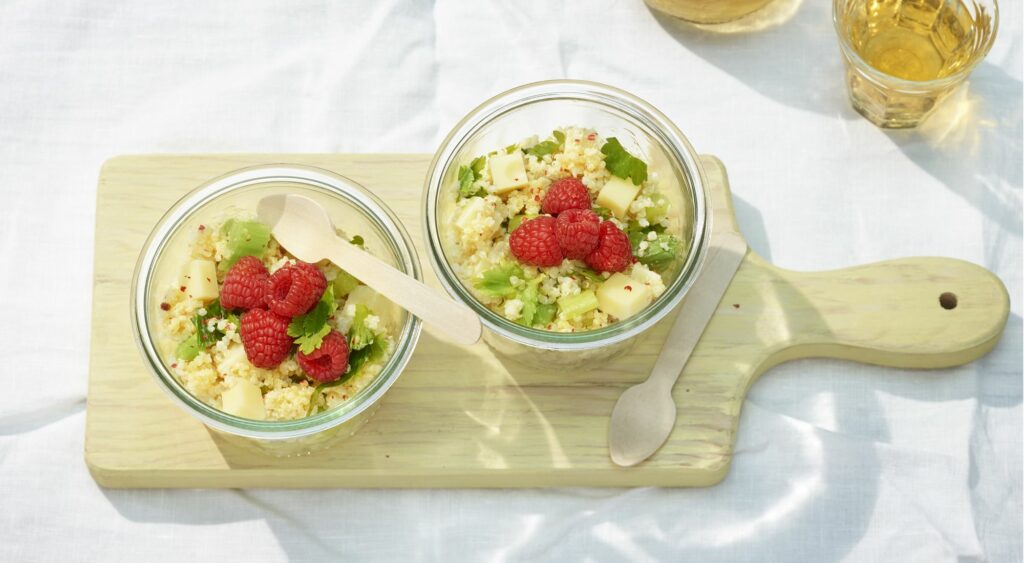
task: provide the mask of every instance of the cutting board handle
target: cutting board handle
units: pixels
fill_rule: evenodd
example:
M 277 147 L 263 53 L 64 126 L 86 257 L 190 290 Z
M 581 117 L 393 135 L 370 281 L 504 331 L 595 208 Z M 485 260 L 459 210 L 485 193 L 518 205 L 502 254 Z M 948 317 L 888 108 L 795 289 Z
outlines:
M 775 270 L 764 279 L 774 286 L 768 293 L 776 303 L 765 302 L 764 306 L 784 318 L 778 324 L 783 345 L 772 363 L 805 356 L 834 357 L 875 364 L 909 368 L 937 368 L 964 364 L 982 356 L 994 347 L 1001 335 L 1009 314 L 1009 298 L 1004 284 L 988 270 L 962 260 L 930 257 L 907 258 L 824 272 L 797 272 L 778 269 L 751 253 L 746 259 L 758 267 Z

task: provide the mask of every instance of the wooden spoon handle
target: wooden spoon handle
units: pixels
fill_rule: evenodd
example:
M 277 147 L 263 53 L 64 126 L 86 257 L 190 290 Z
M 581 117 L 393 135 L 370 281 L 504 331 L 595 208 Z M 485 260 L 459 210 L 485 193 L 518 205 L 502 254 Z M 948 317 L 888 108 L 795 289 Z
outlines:
M 1009 299 L 1005 286 L 994 274 L 976 265 L 957 259 L 922 257 L 898 259 L 833 271 L 806 273 L 775 269 L 775 292 L 782 309 L 779 313 L 789 322 L 790 348 L 782 352 L 779 361 L 801 356 L 828 356 L 876 364 L 912 368 L 939 368 L 967 363 L 987 353 L 998 341 L 1009 314 Z
M 481 336 L 482 328 L 479 318 L 471 309 L 444 296 L 412 277 L 401 273 L 391 266 L 338 237 L 337 244 L 330 245 L 328 259 L 344 268 L 348 272 L 380 294 L 419 318 L 449 339 L 462 345 L 471 345 L 477 342 Z

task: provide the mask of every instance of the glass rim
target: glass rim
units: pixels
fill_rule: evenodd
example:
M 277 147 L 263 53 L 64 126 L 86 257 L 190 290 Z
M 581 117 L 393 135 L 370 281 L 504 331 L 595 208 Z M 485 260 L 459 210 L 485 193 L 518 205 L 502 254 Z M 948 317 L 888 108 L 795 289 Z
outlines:
M 451 296 L 474 310 L 487 328 L 515 342 L 536 348 L 560 351 L 588 350 L 621 342 L 644 332 L 676 308 L 697 278 L 707 254 L 712 219 L 709 207 L 708 183 L 697 153 L 676 125 L 652 105 L 630 93 L 608 85 L 590 81 L 559 79 L 524 84 L 493 96 L 472 110 L 455 125 L 442 142 L 430 164 L 425 182 L 423 203 L 425 244 L 431 264 L 441 284 Z M 557 100 L 581 101 L 603 106 L 638 122 L 675 162 L 691 188 L 689 194 L 694 216 L 692 241 L 686 260 L 663 294 L 639 313 L 625 320 L 598 329 L 576 332 L 559 332 L 522 326 L 496 313 L 481 303 L 465 286 L 447 263 L 437 226 L 437 205 L 446 173 L 454 164 L 454 159 L 471 136 L 494 120 L 531 104 Z
M 998 31 L 999 21 L 999 13 L 998 0 L 981 0 L 990 2 L 993 9 L 992 23 L 992 31 L 982 50 L 976 55 L 971 63 L 962 67 L 948 76 L 922 81 L 911 80 L 898 77 L 882 72 L 863 59 L 855 50 L 841 27 L 840 16 L 840 6 L 847 6 L 853 0 L 833 0 L 832 18 L 835 31 L 839 41 L 842 52 L 850 63 L 855 63 L 874 83 L 899 90 L 908 91 L 928 90 L 955 84 L 964 80 L 987 55 L 993 45 Z
M 372 383 L 343 404 L 311 416 L 290 420 L 274 421 L 249 419 L 229 414 L 205 403 L 191 394 L 167 368 L 157 349 L 149 330 L 151 277 L 169 243 L 170 238 L 205 205 L 230 192 L 268 183 L 292 183 L 315 189 L 326 195 L 339 198 L 362 215 L 380 230 L 401 271 L 423 281 L 417 253 L 409 235 L 396 216 L 381 199 L 358 183 L 339 174 L 315 166 L 281 163 L 251 166 L 234 170 L 206 181 L 180 198 L 158 221 L 143 245 L 132 276 L 130 319 L 137 346 L 157 384 L 178 406 L 210 427 L 226 433 L 254 439 L 283 440 L 312 435 L 339 425 L 355 417 L 376 403 L 400 376 L 412 355 L 421 332 L 421 320 L 409 314 L 396 341 L 394 351 Z

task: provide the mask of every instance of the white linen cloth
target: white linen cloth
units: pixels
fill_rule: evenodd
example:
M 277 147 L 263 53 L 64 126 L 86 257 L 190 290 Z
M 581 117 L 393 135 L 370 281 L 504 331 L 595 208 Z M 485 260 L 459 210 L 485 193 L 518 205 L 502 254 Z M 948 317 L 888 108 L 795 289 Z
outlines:
M 6 0 L 0 4 L 0 237 L 5 264 L 0 270 L 0 352 L 6 363 L 0 383 L 0 561 L 228 561 L 346 559 L 407 560 L 1020 561 L 1022 556 L 1022 244 L 1022 15 L 1019 1 L 1003 1 L 999 38 L 953 111 L 915 132 L 885 132 L 859 117 L 846 101 L 842 68 L 826 0 L 780 0 L 773 10 L 788 21 L 753 34 L 717 34 L 682 28 L 655 16 L 638 0 L 575 2 L 435 2 L 109 1 Z M 1001 343 L 986 359 L 956 369 L 916 372 L 820 360 L 800 361 L 773 369 L 754 386 L 744 409 L 732 472 L 717 488 L 682 490 L 223 490 L 133 491 L 100 489 L 86 472 L 82 452 L 89 345 L 92 245 L 96 175 L 103 160 L 116 154 L 156 152 L 431 152 L 461 115 L 492 94 L 525 82 L 560 77 L 591 79 L 620 86 L 652 102 L 678 123 L 699 151 L 721 156 L 729 169 L 743 231 L 760 254 L 793 269 L 827 269 L 903 256 L 940 255 L 971 260 L 995 271 L 1010 290 L 1013 311 Z

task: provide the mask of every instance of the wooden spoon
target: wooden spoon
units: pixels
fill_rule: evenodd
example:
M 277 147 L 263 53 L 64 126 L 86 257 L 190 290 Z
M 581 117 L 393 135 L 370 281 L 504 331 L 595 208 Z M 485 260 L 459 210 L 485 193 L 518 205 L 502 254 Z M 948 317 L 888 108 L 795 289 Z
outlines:
M 612 461 L 621 466 L 632 466 L 645 460 L 659 449 L 671 434 L 677 418 L 672 389 L 724 294 L 747 251 L 746 241 L 737 232 L 723 232 L 716 237 L 703 272 L 688 292 L 686 299 L 667 337 L 650 376 L 643 382 L 627 389 L 619 398 L 613 410 L 609 428 L 609 450 Z
M 338 236 L 327 212 L 316 202 L 306 197 L 292 194 L 262 197 L 257 208 L 259 219 L 271 226 L 273 235 L 284 248 L 301 260 L 312 263 L 328 259 L 382 295 L 421 319 L 454 342 L 465 345 L 475 344 L 481 336 L 482 328 L 479 318 L 472 310 L 443 296 L 412 277 L 408 276 Z

